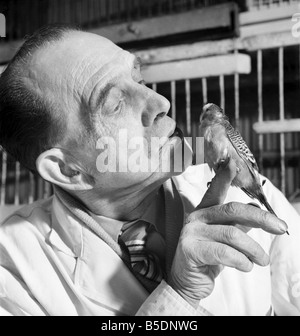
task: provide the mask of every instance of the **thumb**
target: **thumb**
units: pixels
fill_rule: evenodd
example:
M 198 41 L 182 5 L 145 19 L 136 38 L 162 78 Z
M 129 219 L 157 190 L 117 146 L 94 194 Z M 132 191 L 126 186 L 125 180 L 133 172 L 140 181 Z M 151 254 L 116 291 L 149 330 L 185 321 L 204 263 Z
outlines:
M 228 157 L 226 161 L 221 165 L 217 171 L 215 176 L 211 183 L 210 187 L 204 196 L 201 202 L 195 210 L 195 211 L 223 204 L 227 195 L 228 190 L 233 180 L 237 174 L 237 168 L 234 160 Z

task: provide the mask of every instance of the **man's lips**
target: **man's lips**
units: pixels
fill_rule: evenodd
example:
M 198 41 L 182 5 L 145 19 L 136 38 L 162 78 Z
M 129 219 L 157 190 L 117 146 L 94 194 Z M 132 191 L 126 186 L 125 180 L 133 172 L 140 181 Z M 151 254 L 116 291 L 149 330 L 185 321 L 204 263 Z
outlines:
M 182 143 L 184 140 L 184 135 L 182 131 L 179 127 L 176 126 L 174 130 L 175 131 L 170 131 L 169 135 L 167 135 L 167 139 L 168 137 L 169 141 L 167 140 L 161 147 L 160 150 L 162 150 L 169 142 L 170 141 L 172 141 L 172 139 L 176 138 L 176 137 L 180 139 Z

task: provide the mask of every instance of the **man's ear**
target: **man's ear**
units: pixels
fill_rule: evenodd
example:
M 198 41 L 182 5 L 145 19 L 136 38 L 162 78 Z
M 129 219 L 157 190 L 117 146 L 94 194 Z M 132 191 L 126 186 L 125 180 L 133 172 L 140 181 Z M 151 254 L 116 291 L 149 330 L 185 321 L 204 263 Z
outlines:
M 45 180 L 66 190 L 81 190 L 81 191 L 93 189 L 94 185 L 93 181 L 94 181 L 93 177 L 82 171 L 76 164 L 72 163 L 67 160 L 67 156 L 62 150 L 57 148 L 53 148 L 40 154 L 40 155 L 36 161 L 36 167 L 41 177 Z

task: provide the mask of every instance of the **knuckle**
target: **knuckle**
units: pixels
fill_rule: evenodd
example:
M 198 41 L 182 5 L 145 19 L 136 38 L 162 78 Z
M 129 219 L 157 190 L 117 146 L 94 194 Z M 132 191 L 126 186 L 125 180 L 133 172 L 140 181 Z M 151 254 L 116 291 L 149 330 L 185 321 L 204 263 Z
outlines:
M 218 246 L 215 250 L 215 256 L 218 261 L 222 264 L 224 262 L 222 262 L 225 258 L 227 255 L 227 247 L 224 245 L 218 245 Z
M 204 216 L 203 214 L 203 210 L 197 210 L 199 211 L 195 211 L 189 215 L 186 219 L 186 224 L 191 224 L 197 222 L 202 222 L 203 216 Z
M 224 227 L 223 232 L 223 239 L 228 242 L 233 242 L 237 241 L 240 235 L 238 229 L 232 226 L 228 226 L 230 227 Z
M 180 238 L 179 243 L 181 247 L 181 249 L 186 255 L 190 255 L 194 253 L 195 249 L 205 230 L 205 225 L 200 223 L 190 223 L 183 228 Z
M 236 214 L 238 208 L 238 204 L 235 202 L 231 202 L 224 205 L 224 210 L 226 214 L 230 217 Z
M 186 226 L 191 224 L 191 223 L 195 221 L 195 217 L 194 213 L 191 213 L 191 214 L 187 216 L 185 222 Z
M 185 237 L 189 237 L 194 235 L 196 230 L 196 223 L 194 222 L 188 222 L 184 227 L 182 231 L 182 236 Z
M 206 226 L 207 226 L 204 221 L 203 221 L 198 217 L 200 217 L 198 213 L 193 213 L 187 217 L 186 222 L 186 223 L 183 228 L 182 233 L 183 234 L 187 236 L 194 237 L 196 238 L 197 237 L 201 236 L 204 231 L 205 233 Z

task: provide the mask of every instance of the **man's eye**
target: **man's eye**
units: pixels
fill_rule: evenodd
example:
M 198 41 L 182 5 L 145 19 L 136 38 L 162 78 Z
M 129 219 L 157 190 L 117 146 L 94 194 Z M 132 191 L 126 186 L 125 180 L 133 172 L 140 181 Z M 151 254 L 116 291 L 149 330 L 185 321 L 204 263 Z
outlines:
M 137 83 L 141 85 L 146 85 L 146 81 L 145 80 L 141 80 Z
M 114 109 L 112 113 L 112 114 L 116 114 L 117 113 L 122 109 L 123 105 L 123 101 L 122 99 Z

